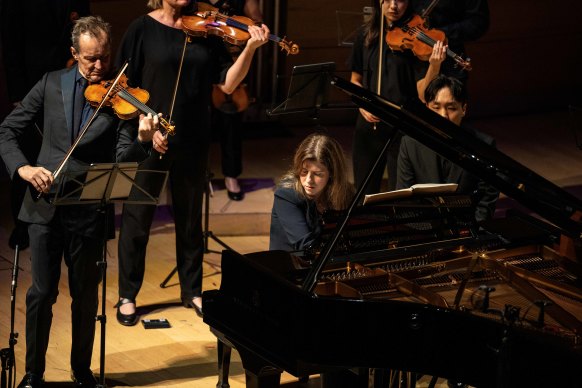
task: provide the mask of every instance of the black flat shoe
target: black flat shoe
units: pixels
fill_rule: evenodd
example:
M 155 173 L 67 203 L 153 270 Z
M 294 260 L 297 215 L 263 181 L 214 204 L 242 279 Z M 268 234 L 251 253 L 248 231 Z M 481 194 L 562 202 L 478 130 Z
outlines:
M 244 198 L 244 193 L 242 190 L 239 192 L 232 192 L 227 189 L 228 198 L 234 201 L 242 201 Z
M 115 307 L 117 308 L 117 312 L 116 316 L 117 320 L 121 325 L 128 326 L 133 326 L 137 324 L 138 320 L 137 313 L 135 312 L 132 314 L 125 314 L 121 313 L 120 309 L 121 305 L 131 303 L 135 305 L 135 301 L 125 298 L 119 300 Z
M 183 302 L 184 307 L 189 308 L 193 308 L 198 317 L 202 318 L 203 317 L 203 313 L 202 308 L 193 303 L 192 299 L 182 299 L 182 304 Z
M 92 388 L 97 385 L 97 381 L 91 370 L 87 369 L 82 371 L 74 371 L 71 373 L 71 377 L 76 387 L 88 387 Z

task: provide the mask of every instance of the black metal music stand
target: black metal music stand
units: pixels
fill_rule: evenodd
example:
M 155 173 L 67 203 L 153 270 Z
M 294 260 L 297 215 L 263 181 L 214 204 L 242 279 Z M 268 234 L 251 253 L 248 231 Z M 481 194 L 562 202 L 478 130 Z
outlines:
M 334 71 L 336 66 L 334 62 L 312 64 L 295 66 L 293 67 L 287 98 L 280 104 L 266 113 L 270 116 L 285 114 L 307 113 L 318 123 L 320 111 L 328 105 L 331 82 L 331 76 Z
M 138 170 L 138 163 L 131 162 L 129 163 L 113 163 L 93 164 L 84 170 L 65 173 L 58 185 L 57 194 L 52 202 L 55 206 L 100 204 L 99 211 L 104 220 L 103 253 L 102 261 L 97 263 L 100 269 L 102 285 L 101 306 L 101 314 L 96 316 L 96 320 L 100 322 L 101 328 L 100 357 L 100 370 L 99 383 L 96 387 L 105 388 L 105 336 L 106 312 L 105 308 L 106 294 L 106 281 L 108 226 L 107 217 L 109 205 L 115 202 L 122 202 L 134 204 L 154 205 L 158 203 L 161 192 L 166 183 L 168 174 L 166 171 Z M 159 184 L 154 186 L 149 192 L 135 183 L 138 178 L 142 181 L 147 180 L 152 181 L 158 179 Z
M 18 334 L 14 330 L 14 325 L 15 321 L 14 317 L 15 313 L 16 297 L 16 291 L 18 280 L 18 273 L 19 269 L 18 265 L 19 257 L 19 244 L 16 244 L 15 249 L 11 283 L 10 329 L 9 342 L 9 347 L 0 350 L 0 355 L 2 366 L 0 381 L 0 388 L 12 388 L 15 383 L 13 385 L 13 377 L 16 378 L 16 366 L 15 362 L 14 349 L 17 342 Z M 8 377 L 5 375 L 8 371 Z

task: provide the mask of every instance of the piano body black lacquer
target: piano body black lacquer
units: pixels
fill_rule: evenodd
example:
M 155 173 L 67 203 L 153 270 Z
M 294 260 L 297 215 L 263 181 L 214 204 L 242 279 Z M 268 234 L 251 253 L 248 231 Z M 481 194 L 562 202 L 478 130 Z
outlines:
M 228 358 L 231 347 L 236 347 L 245 368 L 248 388 L 278 386 L 282 370 L 299 377 L 346 368 L 392 369 L 448 378 L 478 387 L 582 387 L 582 273 L 579 256 L 582 225 L 570 216 L 582 210 L 582 202 L 495 149 L 476 140 L 446 120 L 420 106 L 398 107 L 344 80 L 336 78 L 334 83 L 352 96 L 357 104 L 490 183 L 537 214 L 536 219 L 516 213 L 477 227 L 466 216 L 465 198 L 457 196 L 420 197 L 384 204 L 384 211 L 357 209 L 353 212 L 355 222 L 346 221 L 333 244 L 337 249 L 326 253 L 327 245 L 312 250 L 313 257 L 300 257 L 277 251 L 240 255 L 231 251 L 223 251 L 221 288 L 203 293 L 204 320 L 219 337 L 219 388 L 227 386 L 228 365 L 220 361 Z M 560 236 L 566 236 L 572 243 L 571 257 L 565 257 L 556 250 Z

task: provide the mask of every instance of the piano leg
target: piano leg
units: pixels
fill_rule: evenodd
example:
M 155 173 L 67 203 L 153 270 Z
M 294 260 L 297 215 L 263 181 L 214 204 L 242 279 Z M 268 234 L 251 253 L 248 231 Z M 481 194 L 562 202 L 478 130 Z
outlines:
M 231 347 L 218 339 L 217 342 L 218 364 L 218 375 L 219 379 L 216 388 L 230 388 L 228 381 L 229 371 L 231 356 Z
M 255 374 L 245 369 L 246 379 L 246 388 L 276 388 L 280 387 L 281 371 L 275 368 L 269 367 L 267 368 L 271 370 L 263 370 L 259 375 L 255 375 Z
M 246 381 L 246 388 L 276 388 L 280 387 L 280 382 L 282 370 L 274 366 L 253 352 L 247 351 L 243 348 L 237 347 L 245 371 Z

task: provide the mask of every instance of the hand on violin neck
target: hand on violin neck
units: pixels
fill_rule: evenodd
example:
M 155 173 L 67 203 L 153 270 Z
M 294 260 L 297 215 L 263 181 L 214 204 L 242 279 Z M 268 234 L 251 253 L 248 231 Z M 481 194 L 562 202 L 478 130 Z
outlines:
M 269 39 L 270 29 L 264 24 L 259 25 L 261 26 L 251 25 L 248 26 L 248 30 L 250 37 L 246 44 L 246 47 L 252 50 L 254 50 L 259 47 L 267 43 Z
M 138 140 L 142 143 L 146 143 L 151 141 L 154 137 L 155 132 L 157 132 L 159 127 L 159 115 L 153 115 L 150 113 L 146 114 L 140 114 L 139 119 L 138 136 Z
M 448 45 L 446 45 L 441 41 L 436 41 L 436 42 L 433 47 L 433 49 L 431 55 L 429 59 L 430 64 L 438 65 L 442 64 L 447 57 L 447 53 Z

